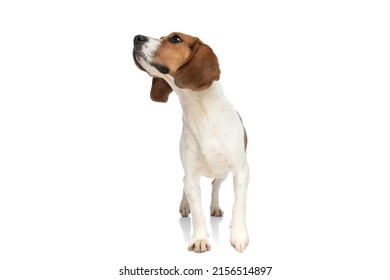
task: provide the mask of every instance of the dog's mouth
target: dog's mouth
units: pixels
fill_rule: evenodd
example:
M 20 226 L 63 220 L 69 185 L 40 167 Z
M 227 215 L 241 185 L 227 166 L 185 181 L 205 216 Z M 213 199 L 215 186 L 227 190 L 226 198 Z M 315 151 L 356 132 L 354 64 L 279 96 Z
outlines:
M 136 49 L 134 46 L 133 51 L 133 58 L 136 65 L 139 69 L 146 72 L 146 71 L 139 62 L 138 60 L 141 55 Z
M 141 64 L 139 61 L 139 59 L 143 58 L 143 54 L 138 51 L 137 50 L 135 46 L 133 49 L 133 58 L 136 65 L 139 69 L 143 71 L 148 72 Z M 150 65 L 154 67 L 162 74 L 168 74 L 170 70 L 169 67 L 165 66 L 161 64 L 155 63 L 150 63 Z
M 151 65 L 155 67 L 161 74 L 168 74 L 170 70 L 169 67 L 156 63 L 152 63 Z

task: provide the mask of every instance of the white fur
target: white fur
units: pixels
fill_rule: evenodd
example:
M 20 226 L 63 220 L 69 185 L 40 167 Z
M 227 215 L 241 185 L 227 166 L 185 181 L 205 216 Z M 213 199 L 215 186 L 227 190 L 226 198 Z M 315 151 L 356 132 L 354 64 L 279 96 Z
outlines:
M 146 60 L 150 63 L 154 62 L 153 61 L 152 59 L 154 55 L 160 44 L 159 40 L 151 38 L 149 38 L 147 42 L 144 44 L 143 51 L 144 56 Z
M 182 199 L 180 212 L 182 212 L 182 205 L 188 205 L 192 213 L 194 230 L 192 240 L 189 247 L 198 248 L 197 243 L 207 242 L 208 236 L 204 216 L 201 209 L 199 180 L 201 176 L 220 179 L 215 183 L 220 184 L 227 176 L 229 172 L 233 172 L 234 182 L 235 202 L 233 208 L 233 214 L 231 224 L 231 243 L 235 249 L 241 252 L 245 249 L 248 243 L 248 237 L 245 220 L 246 206 L 246 192 L 249 180 L 249 169 L 244 148 L 244 133 L 241 121 L 233 106 L 225 97 L 220 83 L 216 81 L 206 91 L 193 93 L 189 90 L 176 87 L 172 81 L 172 77 L 167 77 L 167 81 L 178 95 L 183 110 L 183 129 L 180 144 L 180 155 L 185 174 L 184 179 L 184 191 L 186 195 Z M 214 183 L 211 207 L 211 212 L 222 213 L 218 201 L 219 186 Z
M 175 85 L 173 77 L 167 74 L 162 74 L 151 65 L 152 56 L 159 46 L 158 40 L 150 38 L 149 42 L 145 44 L 143 50 L 146 60 L 139 58 L 139 62 L 150 75 L 165 79 L 178 96 L 182 107 L 183 117 L 183 127 L 180 145 L 180 155 L 185 175 L 183 180 L 184 186 L 183 198 L 180 204 L 180 213 L 185 217 L 192 211 L 193 223 L 193 235 L 188 249 L 198 252 L 203 252 L 210 249 L 205 220 L 201 206 L 199 181 L 201 176 L 216 178 L 213 182 L 212 199 L 210 210 L 212 215 L 220 216 L 224 212 L 219 208 L 218 195 L 220 185 L 231 171 L 233 175 L 235 199 L 232 213 L 230 242 L 237 251 L 242 252 L 247 247 L 248 237 L 245 219 L 246 213 L 246 195 L 249 178 L 249 171 L 244 144 L 244 129 L 239 116 L 232 105 L 225 96 L 221 84 L 215 80 L 210 87 L 200 92 L 193 92 L 188 89 L 179 88 Z

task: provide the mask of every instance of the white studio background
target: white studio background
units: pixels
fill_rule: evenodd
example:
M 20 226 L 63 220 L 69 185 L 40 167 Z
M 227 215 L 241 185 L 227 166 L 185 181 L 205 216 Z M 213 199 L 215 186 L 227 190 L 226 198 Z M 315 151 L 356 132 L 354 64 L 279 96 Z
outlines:
M 269 279 L 389 279 L 390 247 L 389 238 L 390 130 L 390 11 L 386 1 L 62 1 L 1 1 L 0 9 L 0 279 L 139 279 L 134 276 L 119 276 L 119 268 L 152 268 L 161 267 L 200 268 L 212 270 L 213 266 L 273 266 Z M 231 179 L 226 181 L 221 190 L 221 203 L 226 215 L 221 219 L 207 219 L 212 250 L 204 255 L 186 252 L 190 219 L 180 219 L 178 208 L 182 192 L 182 173 L 178 146 L 181 129 L 181 110 L 176 96 L 172 93 L 168 104 L 153 103 L 149 98 L 151 78 L 136 68 L 132 59 L 132 38 L 138 34 L 159 37 L 177 31 L 198 36 L 213 48 L 219 59 L 225 93 L 241 114 L 249 136 L 248 156 L 251 169 L 248 203 L 249 248 L 242 254 L 235 252 L 229 244 L 229 222 L 233 197 Z M 204 210 L 208 216 L 210 181 L 206 179 L 201 181 Z M 257 279 L 261 276 L 241 276 L 247 279 Z M 210 274 L 199 279 L 219 278 Z

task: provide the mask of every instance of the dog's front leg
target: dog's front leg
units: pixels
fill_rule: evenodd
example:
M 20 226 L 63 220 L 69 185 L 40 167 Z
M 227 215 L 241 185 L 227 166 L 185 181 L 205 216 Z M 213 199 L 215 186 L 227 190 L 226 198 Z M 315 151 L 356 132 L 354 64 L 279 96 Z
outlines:
M 193 230 L 193 234 L 192 239 L 189 245 L 188 250 L 200 253 L 210 250 L 210 245 L 208 241 L 208 235 L 205 220 L 202 209 L 201 202 L 201 193 L 199 183 L 200 177 L 196 176 L 186 175 L 184 178 L 184 191 L 188 201 L 191 210 L 192 216 Z
M 234 187 L 235 201 L 233 207 L 232 219 L 231 224 L 231 236 L 230 241 L 232 245 L 237 251 L 242 252 L 245 250 L 248 244 L 249 240 L 246 225 L 246 197 L 247 189 L 249 181 L 249 168 L 247 164 L 234 175 Z

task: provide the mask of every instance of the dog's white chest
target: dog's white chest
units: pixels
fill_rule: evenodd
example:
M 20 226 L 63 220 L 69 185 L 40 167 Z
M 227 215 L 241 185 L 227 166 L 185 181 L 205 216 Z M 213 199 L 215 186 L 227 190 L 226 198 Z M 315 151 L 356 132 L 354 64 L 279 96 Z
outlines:
M 194 168 L 198 173 L 208 177 L 214 178 L 223 177 L 230 171 L 231 165 L 229 161 L 229 155 L 226 151 L 226 140 L 216 136 L 211 133 L 204 134 L 201 136 L 183 132 L 182 141 L 182 160 L 184 165 L 190 168 Z
M 203 92 L 197 96 L 192 93 L 188 96 L 178 94 L 183 108 L 183 129 L 181 141 L 181 157 L 184 167 L 190 169 L 194 169 L 203 176 L 212 177 L 223 177 L 232 169 L 232 163 L 236 160 L 235 147 L 243 140 L 240 134 L 242 126 L 236 113 L 232 105 L 224 96 L 221 88 L 216 81 L 212 88 L 205 92 Z

